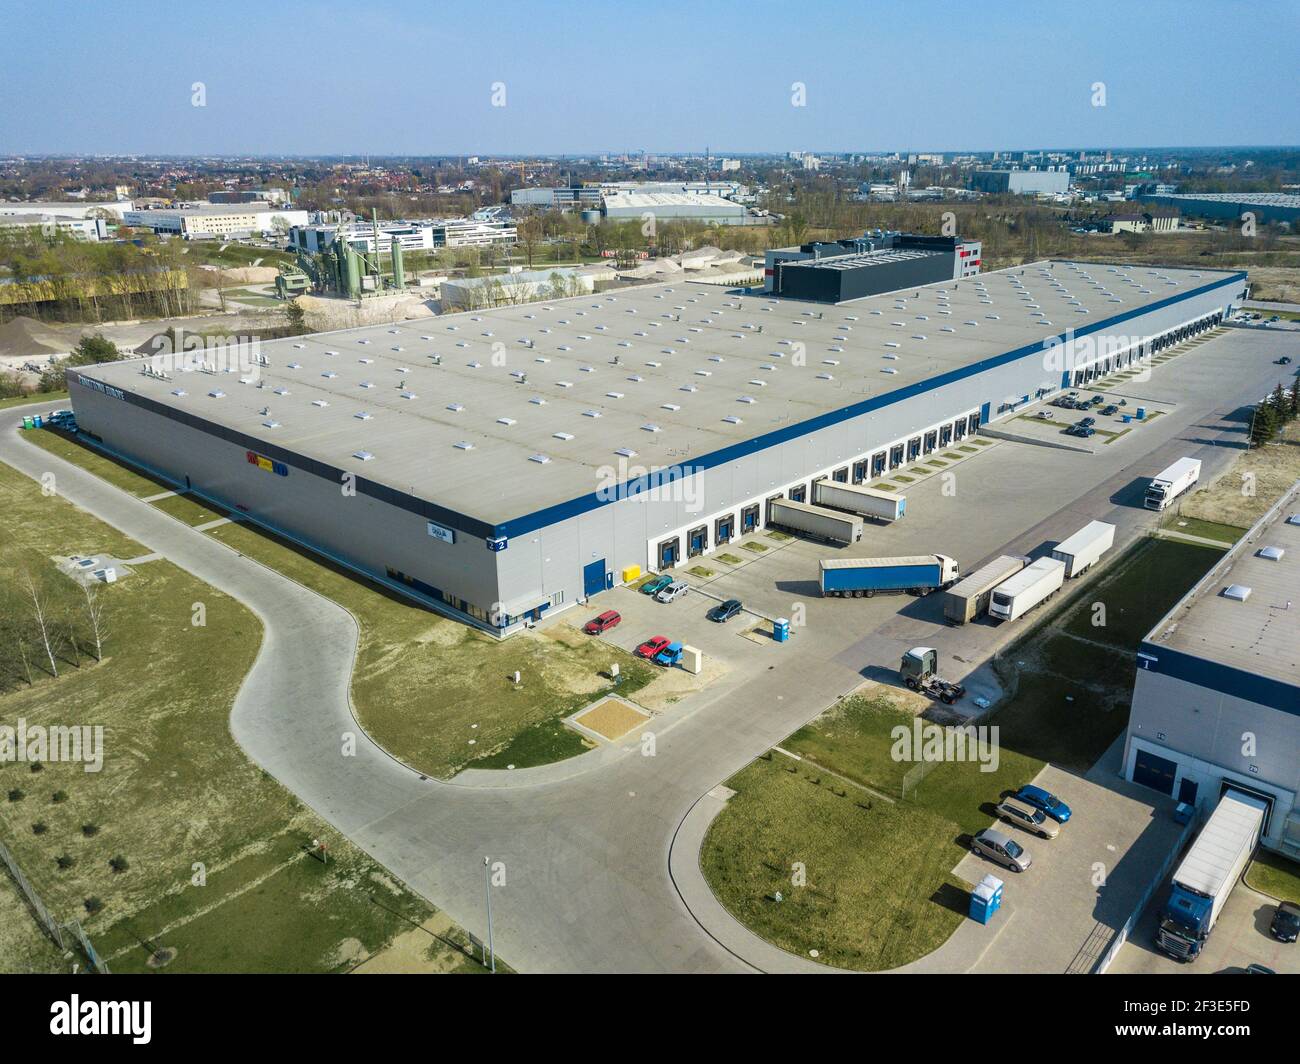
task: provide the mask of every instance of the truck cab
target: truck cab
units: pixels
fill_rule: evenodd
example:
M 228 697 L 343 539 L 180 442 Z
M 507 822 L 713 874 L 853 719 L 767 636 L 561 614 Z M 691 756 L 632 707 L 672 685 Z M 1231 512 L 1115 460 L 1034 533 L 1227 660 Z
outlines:
M 1190 891 L 1175 883 L 1161 916 L 1158 932 L 1158 944 L 1164 952 L 1179 959 L 1190 960 L 1198 955 L 1209 932 L 1213 902 L 1212 898 Z

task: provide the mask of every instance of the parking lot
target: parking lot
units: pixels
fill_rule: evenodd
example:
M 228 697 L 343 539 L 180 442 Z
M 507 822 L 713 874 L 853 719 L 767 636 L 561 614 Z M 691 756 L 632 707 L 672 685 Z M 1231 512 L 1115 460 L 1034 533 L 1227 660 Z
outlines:
M 1029 851 L 1034 861 L 1028 870 L 1018 875 L 972 853 L 961 859 L 954 871 L 959 878 L 976 884 L 988 872 L 1003 880 L 1006 911 L 995 915 L 978 958 L 972 958 L 970 971 L 1063 973 L 1069 971 L 1087 971 L 1131 913 L 1148 883 L 1152 872 L 1174 844 L 1182 828 L 1172 818 L 1173 801 L 1117 778 L 1121 741 L 1083 778 L 1049 765 L 1034 782 L 1062 798 L 1074 812 L 1056 839 L 1044 840 L 999 820 L 994 826 L 1013 837 Z M 989 813 L 999 796 L 989 795 Z
M 1191 962 L 1180 962 L 1160 952 L 1154 945 L 1160 909 L 1168 895 L 1170 887 L 1167 879 L 1157 890 L 1134 931 L 1108 970 L 1115 974 L 1186 974 L 1239 973 L 1249 964 L 1261 964 L 1281 974 L 1300 974 L 1300 943 L 1280 943 L 1268 933 L 1276 906 L 1272 900 L 1239 881 L 1226 902 L 1201 956 Z
M 1097 449 L 1122 442 L 1126 444 L 1135 436 L 1175 409 L 1174 403 L 1158 401 L 1135 394 L 1131 391 L 1095 390 L 1085 387 L 1079 390 L 1054 399 L 1028 404 L 1011 417 L 996 424 L 997 429 L 1032 439 Z M 1079 427 L 1085 421 L 1092 431 L 1084 435 Z M 1067 400 L 1076 405 L 1064 406 L 1058 404 Z M 1092 401 L 1100 395 L 1102 402 Z

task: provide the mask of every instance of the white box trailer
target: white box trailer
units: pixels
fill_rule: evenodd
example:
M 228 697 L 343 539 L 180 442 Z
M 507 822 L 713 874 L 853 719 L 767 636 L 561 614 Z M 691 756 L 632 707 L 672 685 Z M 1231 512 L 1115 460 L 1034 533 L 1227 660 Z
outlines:
M 987 610 L 993 589 L 1029 564 L 1028 557 L 1003 555 L 995 559 L 964 578 L 944 594 L 944 614 L 947 621 L 953 624 L 965 624 L 975 619 Z
M 1015 620 L 1048 598 L 1063 586 L 1066 563 L 1051 557 L 1044 557 L 1026 567 L 995 588 L 992 593 L 989 606 L 989 615 L 1008 621 Z
M 859 517 L 804 503 L 784 499 L 771 501 L 769 511 L 768 524 L 804 534 L 826 542 L 847 545 L 862 539 L 863 522 Z
M 1094 564 L 1106 550 L 1110 549 L 1114 541 L 1115 526 L 1106 522 L 1092 521 L 1057 545 L 1051 552 L 1051 557 L 1064 562 L 1066 567 L 1065 578 L 1073 578 L 1079 576 Z
M 1198 481 L 1202 465 L 1201 460 L 1183 457 L 1152 479 L 1146 491 L 1144 504 L 1147 509 L 1163 510 L 1174 500 L 1189 489 Z
M 863 486 L 821 479 L 814 484 L 813 503 L 817 505 L 842 510 L 868 518 L 890 522 L 903 518 L 906 508 L 906 497 L 900 494 L 882 491 Z
M 1263 799 L 1231 789 L 1230 785 L 1173 875 L 1171 892 L 1162 912 L 1156 942 L 1164 952 L 1180 959 L 1191 960 L 1201 951 L 1226 901 L 1259 841 L 1268 805 Z

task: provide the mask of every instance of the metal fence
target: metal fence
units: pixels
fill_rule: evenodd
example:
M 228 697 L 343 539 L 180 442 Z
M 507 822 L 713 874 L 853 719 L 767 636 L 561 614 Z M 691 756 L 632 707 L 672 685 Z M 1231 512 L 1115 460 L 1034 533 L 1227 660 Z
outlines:
M 90 965 L 100 974 L 109 974 L 108 966 L 98 954 L 78 921 L 73 920 L 66 924 L 60 924 L 49 911 L 7 847 L 0 841 L 0 857 L 22 894 L 41 928 L 61 950 L 67 951 L 71 948 L 69 939 L 79 946 Z

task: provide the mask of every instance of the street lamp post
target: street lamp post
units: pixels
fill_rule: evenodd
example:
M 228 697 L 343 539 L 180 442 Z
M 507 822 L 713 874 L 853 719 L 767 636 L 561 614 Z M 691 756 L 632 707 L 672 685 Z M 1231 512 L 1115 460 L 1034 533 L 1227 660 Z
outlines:
M 484 880 L 487 920 L 487 941 L 485 947 L 486 955 L 483 962 L 489 965 L 491 973 L 495 974 L 495 953 L 493 941 L 493 927 L 491 897 L 490 868 L 489 858 L 485 856 L 483 860 L 484 872 Z

